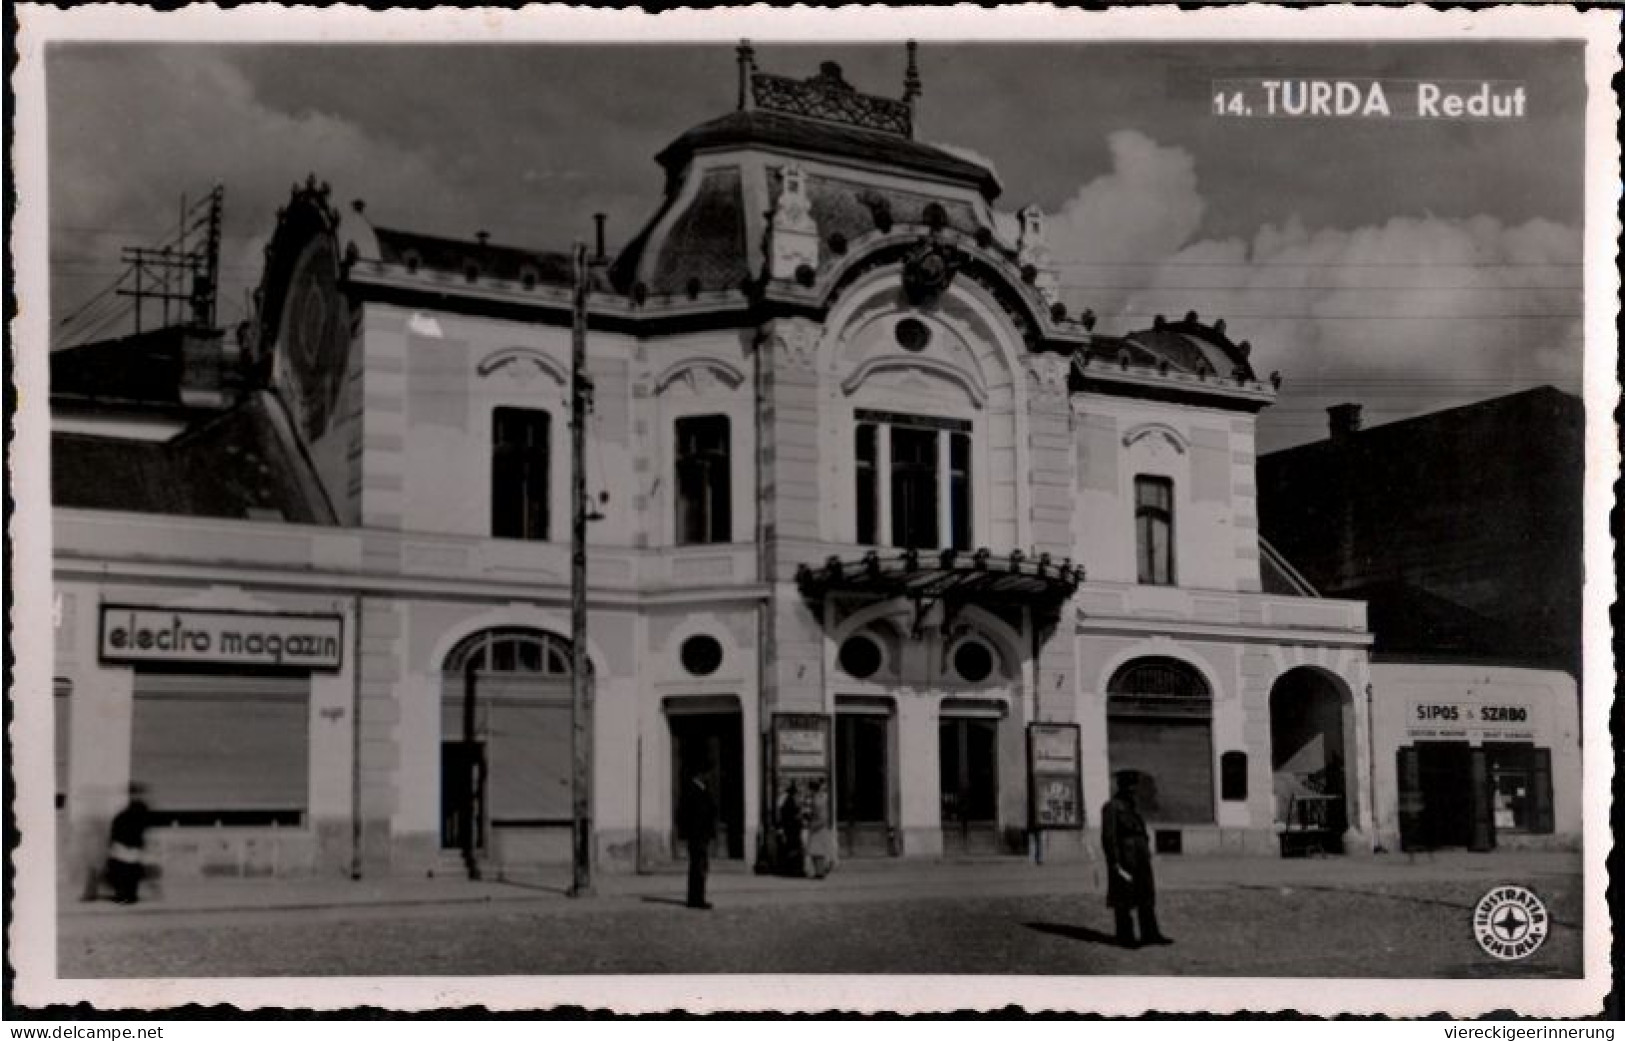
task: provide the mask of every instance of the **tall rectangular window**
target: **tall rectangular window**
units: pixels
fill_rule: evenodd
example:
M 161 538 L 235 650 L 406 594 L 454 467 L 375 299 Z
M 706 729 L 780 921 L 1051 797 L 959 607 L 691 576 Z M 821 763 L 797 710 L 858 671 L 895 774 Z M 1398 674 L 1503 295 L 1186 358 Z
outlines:
M 972 424 L 963 420 L 858 409 L 855 436 L 855 538 L 861 544 L 927 549 L 970 549 L 973 544 Z
M 878 519 L 878 429 L 875 423 L 861 423 L 856 430 L 856 541 L 861 544 L 871 545 L 879 542 Z
M 543 411 L 499 406 L 493 413 L 491 488 L 491 530 L 493 537 L 532 540 L 546 540 L 549 532 L 550 442 L 550 415 Z
M 1174 583 L 1173 539 L 1173 484 L 1168 478 L 1142 476 L 1135 479 L 1135 516 L 1139 583 L 1169 586 Z
M 895 425 L 891 430 L 891 491 L 892 545 L 908 547 L 931 548 L 939 546 L 938 504 L 939 488 L 938 431 Z
M 725 415 L 683 417 L 676 421 L 676 438 L 677 544 L 725 543 L 732 541 L 729 421 Z

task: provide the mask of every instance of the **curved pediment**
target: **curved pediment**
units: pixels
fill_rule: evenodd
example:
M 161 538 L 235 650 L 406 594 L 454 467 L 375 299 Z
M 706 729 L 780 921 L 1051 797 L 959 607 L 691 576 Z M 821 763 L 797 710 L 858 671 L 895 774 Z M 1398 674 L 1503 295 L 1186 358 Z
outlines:
M 663 393 L 673 384 L 680 381 L 688 383 L 692 390 L 699 391 L 709 389 L 712 384 L 719 383 L 731 391 L 745 382 L 746 376 L 740 369 L 723 360 L 709 357 L 690 357 L 676 362 L 666 368 L 656 379 L 654 384 L 655 394 Z
M 1148 438 L 1155 438 L 1169 445 L 1179 454 L 1185 454 L 1189 447 L 1189 441 L 1175 428 L 1162 422 L 1148 422 L 1136 426 L 1125 432 L 1122 438 L 1122 444 L 1126 448 Z
M 943 359 L 929 356 L 907 356 L 887 354 L 868 358 L 857 365 L 841 384 L 842 390 L 850 395 L 872 376 L 884 372 L 918 373 L 936 377 L 959 386 L 978 410 L 983 407 L 987 399 L 987 390 L 977 375 Z
M 568 387 L 570 382 L 569 373 L 564 367 L 545 354 L 530 348 L 516 347 L 500 350 L 484 358 L 477 364 L 476 371 L 482 378 L 501 371 L 522 382 L 527 382 L 538 374 L 550 377 L 561 387 Z

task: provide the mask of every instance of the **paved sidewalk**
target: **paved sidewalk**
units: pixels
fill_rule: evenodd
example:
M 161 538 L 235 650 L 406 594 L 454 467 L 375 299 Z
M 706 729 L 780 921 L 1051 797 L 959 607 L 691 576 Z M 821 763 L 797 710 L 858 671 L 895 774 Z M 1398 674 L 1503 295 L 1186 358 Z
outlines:
M 63 918 L 160 915 L 178 912 L 243 911 L 477 904 L 589 906 L 680 902 L 685 888 L 681 866 L 645 875 L 598 874 L 594 900 L 568 900 L 568 869 L 501 880 L 389 876 L 356 880 L 340 877 L 276 879 L 173 878 L 132 907 L 76 900 L 77 893 L 61 892 L 59 903 Z M 756 875 L 732 864 L 712 873 L 709 891 L 718 899 L 738 904 L 852 902 L 936 897 L 1100 893 L 1103 870 L 1097 858 L 1035 865 L 1021 858 L 951 861 L 846 861 L 825 881 Z M 1582 871 L 1579 853 L 1502 851 L 1488 854 L 1453 852 L 1413 856 L 1394 854 L 1360 857 L 1299 859 L 1206 857 L 1161 857 L 1157 862 L 1159 888 L 1170 891 L 1262 887 L 1364 889 L 1478 879 L 1487 887 L 1500 882 L 1556 876 L 1578 877 Z

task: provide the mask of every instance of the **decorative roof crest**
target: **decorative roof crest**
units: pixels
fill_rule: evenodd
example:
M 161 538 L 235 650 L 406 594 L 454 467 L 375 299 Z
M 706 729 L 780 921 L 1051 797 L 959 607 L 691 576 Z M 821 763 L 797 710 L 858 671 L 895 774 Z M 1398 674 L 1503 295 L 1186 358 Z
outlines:
M 897 100 L 861 93 L 846 81 L 839 65 L 831 61 L 822 62 L 818 74 L 802 80 L 755 70 L 754 50 L 746 42 L 741 44 L 739 51 L 741 77 L 749 81 L 750 90 L 741 90 L 740 109 L 747 110 L 751 108 L 840 123 L 865 129 L 913 137 L 913 102 L 920 92 L 919 77 L 912 47 L 910 51 L 910 72 L 905 78 L 905 100 Z

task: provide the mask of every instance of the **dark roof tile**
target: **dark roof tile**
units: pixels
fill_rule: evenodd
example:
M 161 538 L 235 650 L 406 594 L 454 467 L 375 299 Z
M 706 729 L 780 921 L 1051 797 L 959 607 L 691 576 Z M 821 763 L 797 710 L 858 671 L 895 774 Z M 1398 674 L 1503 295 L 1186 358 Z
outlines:
M 332 524 L 336 521 L 312 468 L 295 441 L 290 427 L 276 414 L 281 405 L 268 392 L 258 392 L 230 410 L 166 442 L 149 442 L 73 433 L 55 433 L 52 438 L 52 495 L 55 506 L 185 516 L 249 519 L 280 518 L 293 523 Z

